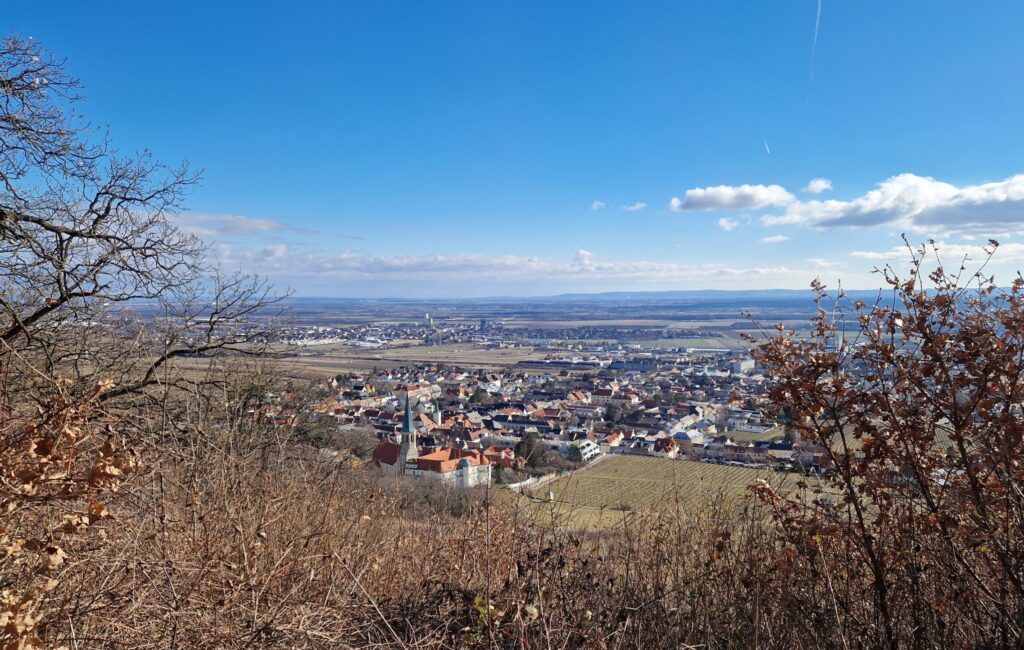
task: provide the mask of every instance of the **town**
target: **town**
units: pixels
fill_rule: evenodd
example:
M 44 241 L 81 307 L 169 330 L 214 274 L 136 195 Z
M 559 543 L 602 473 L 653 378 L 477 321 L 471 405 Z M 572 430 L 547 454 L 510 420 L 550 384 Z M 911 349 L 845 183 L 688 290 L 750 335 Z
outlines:
M 745 350 L 722 348 L 646 348 L 633 344 L 582 343 L 571 339 L 537 341 L 542 358 L 522 360 L 506 367 L 466 368 L 450 363 L 416 364 L 339 373 L 322 379 L 327 394 L 313 407 L 316 416 L 330 422 L 338 432 L 368 432 L 379 441 L 372 458 L 385 474 L 443 481 L 459 487 L 495 483 L 519 487 L 546 473 L 576 470 L 610 455 L 637 455 L 778 471 L 825 472 L 827 467 L 825 448 L 798 440 L 784 424 L 771 420 L 755 406 L 766 390 L 765 379 Z M 362 326 L 354 333 L 328 332 L 330 340 L 372 333 L 380 346 L 399 340 L 461 337 L 461 344 L 484 350 L 521 344 L 522 332 L 509 341 L 485 321 L 477 327 L 442 328 L 427 317 L 423 322 L 400 326 Z

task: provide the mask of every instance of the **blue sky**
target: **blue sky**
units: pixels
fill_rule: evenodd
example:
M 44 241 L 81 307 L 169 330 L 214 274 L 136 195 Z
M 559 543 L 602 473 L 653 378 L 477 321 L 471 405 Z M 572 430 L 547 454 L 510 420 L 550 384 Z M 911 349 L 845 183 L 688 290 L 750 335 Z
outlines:
M 205 172 L 178 223 L 208 240 L 222 264 L 268 275 L 302 295 L 415 296 L 543 295 L 571 291 L 806 287 L 815 276 L 858 289 L 880 285 L 871 269 L 899 258 L 900 233 L 917 242 L 935 238 L 949 257 L 978 252 L 978 245 L 994 235 L 1002 244 L 994 270 L 1008 278 L 1024 255 L 1024 128 L 1019 117 L 1024 101 L 1024 3 L 998 0 L 977 3 L 900 0 L 823 1 L 812 0 L 609 3 L 594 2 L 128 3 L 5 1 L 0 23 L 6 30 L 32 36 L 60 55 L 87 86 L 81 112 L 109 130 L 121 151 L 149 149 L 163 162 L 188 161 Z

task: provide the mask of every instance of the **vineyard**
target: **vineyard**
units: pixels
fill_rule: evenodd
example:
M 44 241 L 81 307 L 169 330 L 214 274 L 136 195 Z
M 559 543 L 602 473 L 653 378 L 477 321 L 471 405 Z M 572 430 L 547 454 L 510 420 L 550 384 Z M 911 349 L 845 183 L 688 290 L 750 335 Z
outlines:
M 749 495 L 748 486 L 763 477 L 774 484 L 785 482 L 789 477 L 765 470 L 643 456 L 618 455 L 604 459 L 592 467 L 558 480 L 538 490 L 534 497 L 533 510 L 544 522 L 553 521 L 564 527 L 597 530 L 618 527 L 632 515 L 664 507 L 699 507 L 717 500 L 737 501 Z M 548 489 L 554 494 L 552 502 L 546 503 Z

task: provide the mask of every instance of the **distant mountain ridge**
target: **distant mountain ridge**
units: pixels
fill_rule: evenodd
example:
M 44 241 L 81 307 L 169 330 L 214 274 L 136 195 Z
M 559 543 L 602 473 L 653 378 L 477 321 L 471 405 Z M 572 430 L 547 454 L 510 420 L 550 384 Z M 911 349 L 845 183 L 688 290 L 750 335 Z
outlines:
M 293 296 L 288 300 L 301 301 L 379 302 L 440 303 L 479 302 L 560 302 L 604 301 L 609 302 L 636 301 L 699 301 L 704 302 L 787 301 L 791 300 L 808 301 L 814 297 L 811 289 L 722 290 L 708 289 L 704 290 L 630 291 L 618 291 L 587 293 L 566 293 L 550 295 L 524 296 L 494 296 L 453 298 L 431 297 L 418 298 L 396 297 L 379 297 L 373 298 L 305 296 Z M 845 290 L 845 295 L 853 299 L 876 299 L 882 290 Z
M 741 300 L 778 300 L 793 299 L 806 300 L 814 296 L 810 289 L 724 290 L 702 290 L 636 291 L 623 291 L 588 293 L 572 293 L 558 294 L 546 298 L 553 300 L 586 300 L 590 299 L 625 300 L 699 300 L 703 301 L 716 300 L 732 301 Z M 851 298 L 875 297 L 879 295 L 879 290 L 856 290 L 844 292 Z

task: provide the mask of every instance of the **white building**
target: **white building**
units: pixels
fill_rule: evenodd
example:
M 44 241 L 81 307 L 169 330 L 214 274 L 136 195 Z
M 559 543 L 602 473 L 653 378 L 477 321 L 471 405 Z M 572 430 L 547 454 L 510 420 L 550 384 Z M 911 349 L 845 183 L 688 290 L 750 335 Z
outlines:
M 601 454 L 600 447 L 594 442 L 588 439 L 580 439 L 571 443 L 579 449 L 584 463 L 589 462 Z

